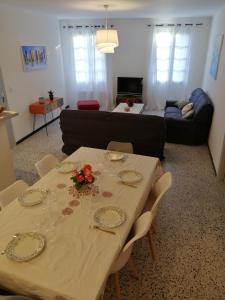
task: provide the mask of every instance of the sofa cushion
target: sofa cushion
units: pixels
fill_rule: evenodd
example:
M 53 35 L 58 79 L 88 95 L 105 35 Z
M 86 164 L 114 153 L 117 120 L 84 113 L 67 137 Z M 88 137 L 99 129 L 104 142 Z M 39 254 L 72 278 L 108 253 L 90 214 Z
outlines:
M 190 110 L 183 115 L 182 116 L 183 119 L 189 119 L 193 117 L 194 113 L 194 109 L 192 109 Z
M 182 116 L 184 115 L 193 108 L 193 103 L 189 102 L 191 103 L 189 103 L 182 108 L 181 112 Z
M 194 90 L 191 95 L 189 99 L 190 102 L 194 103 L 198 101 L 199 98 L 203 93 L 204 95 L 204 91 L 200 88 L 198 88 Z
M 168 112 L 166 111 L 164 115 L 164 117 L 168 118 L 181 119 L 181 111 L 180 110 L 176 112 Z
M 176 102 L 176 106 L 180 109 L 181 109 L 190 102 L 187 100 L 181 100 Z

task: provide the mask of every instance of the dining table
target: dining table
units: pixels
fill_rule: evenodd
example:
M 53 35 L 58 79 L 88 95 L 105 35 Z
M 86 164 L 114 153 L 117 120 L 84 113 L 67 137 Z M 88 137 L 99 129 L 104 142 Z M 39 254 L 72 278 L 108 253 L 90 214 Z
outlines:
M 76 169 L 80 169 L 85 164 L 91 165 L 94 177 L 94 181 L 91 188 L 81 193 L 75 189 L 71 177 L 72 170 L 61 173 L 57 167 L 53 169 L 27 190 L 42 190 L 45 196 L 40 203 L 30 206 L 23 205 L 23 196 L 18 197 L 0 212 L 0 252 L 0 286 L 11 290 L 19 294 L 27 295 L 36 299 L 51 300 L 92 300 L 99 299 L 109 275 L 112 264 L 117 258 L 125 243 L 134 222 L 141 214 L 150 191 L 155 180 L 156 171 L 160 163 L 159 158 L 132 154 L 124 154 L 118 159 L 111 159 L 111 152 L 105 150 L 85 147 L 81 147 L 65 159 L 62 163 L 71 163 Z M 41 234 L 45 241 L 45 246 L 42 252 L 34 258 L 26 261 L 16 261 L 7 256 L 5 252 L 6 247 L 14 237 L 27 232 L 33 232 Z M 114 207 L 124 212 L 125 218 L 121 225 L 107 231 L 96 225 L 96 212 L 105 207 Z M 141 175 L 141 179 L 134 184 L 128 184 L 121 179 L 119 172 L 133 170 Z

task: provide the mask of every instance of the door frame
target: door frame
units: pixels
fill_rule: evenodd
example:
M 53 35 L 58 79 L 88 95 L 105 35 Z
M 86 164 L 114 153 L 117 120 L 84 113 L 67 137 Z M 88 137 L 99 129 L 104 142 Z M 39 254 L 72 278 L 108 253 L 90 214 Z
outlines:
M 225 135 L 224 133 L 223 143 L 221 156 L 220 161 L 218 173 L 217 175 L 219 179 L 225 181 Z
M 8 121 L 7 119 L 6 125 L 9 141 L 11 147 L 14 147 L 16 144 L 15 138 L 12 125 L 12 121 L 10 118 Z M 5 109 L 10 110 L 9 104 L 8 103 L 6 91 L 4 81 L 2 70 L 0 64 L 0 80 L 2 83 L 3 90 L 4 96 L 4 103 L 3 105 L 7 108 Z

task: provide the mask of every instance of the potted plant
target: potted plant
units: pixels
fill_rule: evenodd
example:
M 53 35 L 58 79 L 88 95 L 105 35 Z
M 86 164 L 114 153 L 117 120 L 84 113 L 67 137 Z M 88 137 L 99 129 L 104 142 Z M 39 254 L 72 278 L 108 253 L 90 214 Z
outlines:
M 54 99 L 54 91 L 50 90 L 48 91 L 49 97 L 49 99 L 52 100 Z

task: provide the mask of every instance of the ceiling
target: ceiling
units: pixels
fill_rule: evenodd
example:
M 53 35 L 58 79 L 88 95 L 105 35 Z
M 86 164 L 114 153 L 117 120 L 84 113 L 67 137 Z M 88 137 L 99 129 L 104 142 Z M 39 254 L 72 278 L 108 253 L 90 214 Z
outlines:
M 55 15 L 59 18 L 104 18 L 105 15 L 103 7 L 104 3 L 109 5 L 109 18 L 138 18 L 161 17 L 180 17 L 203 16 L 208 16 L 212 15 L 225 5 L 225 0 L 0 0 L 0 4 L 4 4 L 30 10 L 37 11 L 47 14 Z

